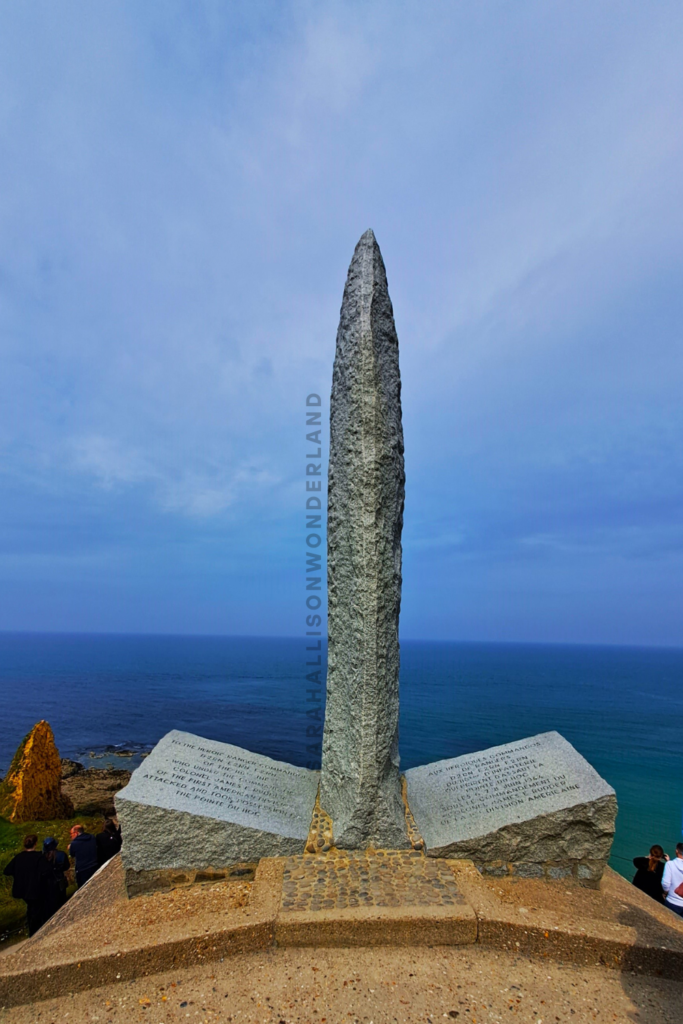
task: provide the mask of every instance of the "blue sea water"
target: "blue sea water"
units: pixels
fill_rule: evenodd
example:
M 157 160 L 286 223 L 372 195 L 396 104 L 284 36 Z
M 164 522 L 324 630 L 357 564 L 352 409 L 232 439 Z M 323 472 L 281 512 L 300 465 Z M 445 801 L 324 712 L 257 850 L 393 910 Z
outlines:
M 616 789 L 620 808 L 611 865 L 627 876 L 632 875 L 631 859 L 658 841 L 671 853 L 681 834 L 683 806 L 683 650 L 585 646 L 491 644 L 402 641 L 400 753 L 403 769 L 555 729 L 564 735 Z M 109 744 L 146 749 L 170 729 L 179 728 L 302 765 L 319 756 L 308 751 L 306 687 L 306 641 L 302 639 L 157 636 L 0 634 L 0 685 L 3 696 L 0 724 L 0 773 L 4 771 L 23 735 L 42 717 L 51 722 L 61 754 L 91 763 L 89 753 L 101 755 Z

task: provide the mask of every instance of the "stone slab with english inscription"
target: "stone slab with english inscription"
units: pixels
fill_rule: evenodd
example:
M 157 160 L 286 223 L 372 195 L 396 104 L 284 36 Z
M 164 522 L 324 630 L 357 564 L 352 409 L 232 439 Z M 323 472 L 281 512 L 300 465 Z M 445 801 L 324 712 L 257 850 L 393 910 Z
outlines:
M 238 747 L 175 730 L 165 735 L 115 798 L 124 841 L 121 855 L 127 872 L 144 872 L 174 869 L 217 868 L 240 862 L 255 862 L 262 857 L 285 856 L 303 852 L 315 803 L 319 773 L 280 762 Z
M 558 732 L 548 732 L 523 740 L 408 770 L 405 774 L 408 803 L 430 855 L 473 859 L 481 869 L 492 873 L 558 877 L 571 874 L 583 881 L 594 882 L 601 876 L 611 847 L 617 807 L 614 790 Z

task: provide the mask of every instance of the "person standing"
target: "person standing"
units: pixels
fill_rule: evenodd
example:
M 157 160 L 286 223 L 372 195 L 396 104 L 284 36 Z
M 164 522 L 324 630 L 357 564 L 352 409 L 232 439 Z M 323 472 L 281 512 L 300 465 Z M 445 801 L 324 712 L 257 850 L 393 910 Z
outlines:
M 46 919 L 49 896 L 49 879 L 50 869 L 46 860 L 36 846 L 39 837 L 33 833 L 24 837 L 23 850 L 12 858 L 4 869 L 4 874 L 13 878 L 12 897 L 26 902 L 28 933 L 31 937 L 39 929 Z
M 65 873 L 69 870 L 70 864 L 68 855 L 63 851 L 58 849 L 57 840 L 52 837 L 47 837 L 43 843 L 43 855 L 50 866 L 49 887 L 49 905 L 46 919 L 51 916 L 65 904 L 68 884 Z
M 71 842 L 68 847 L 68 853 L 75 859 L 75 867 L 76 881 L 79 888 L 87 882 L 98 869 L 96 837 L 86 832 L 83 825 L 79 824 L 72 827 L 71 832 Z
M 665 866 L 662 881 L 665 898 L 665 906 L 683 918 L 683 842 L 679 842 L 676 847 L 676 860 L 669 860 Z
M 120 851 L 122 844 L 121 833 L 121 829 L 117 822 L 110 817 L 106 817 L 103 830 L 96 837 L 98 860 L 100 866 L 105 863 Z
M 650 850 L 649 857 L 637 857 L 633 859 L 633 864 L 638 869 L 633 879 L 633 885 L 660 903 L 664 902 L 662 890 L 662 880 L 665 864 L 669 859 L 660 845 L 653 845 Z

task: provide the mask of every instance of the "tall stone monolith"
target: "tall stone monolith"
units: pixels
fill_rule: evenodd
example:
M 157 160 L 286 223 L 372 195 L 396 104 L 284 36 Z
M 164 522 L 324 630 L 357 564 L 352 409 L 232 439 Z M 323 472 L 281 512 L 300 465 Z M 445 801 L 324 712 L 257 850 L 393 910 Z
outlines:
M 320 805 L 332 818 L 335 845 L 344 848 L 364 848 L 371 845 L 396 848 L 409 846 L 400 783 L 398 741 L 399 699 L 399 652 L 398 629 L 401 593 L 401 542 L 405 482 L 397 334 L 382 255 L 371 229 L 358 242 L 348 273 L 337 336 L 330 413 L 330 455 L 328 485 L 328 658 L 327 697 L 320 789 Z

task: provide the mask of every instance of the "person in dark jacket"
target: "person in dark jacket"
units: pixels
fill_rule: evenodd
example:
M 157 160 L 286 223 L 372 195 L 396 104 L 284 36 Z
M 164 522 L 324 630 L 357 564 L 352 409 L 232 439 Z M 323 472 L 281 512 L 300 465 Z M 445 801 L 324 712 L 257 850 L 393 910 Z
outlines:
M 72 827 L 71 832 L 72 840 L 68 848 L 68 853 L 75 859 L 76 884 L 80 887 L 86 883 L 98 869 L 97 852 L 97 846 L 95 837 L 86 831 L 83 825 L 79 824 Z
M 96 837 L 98 864 L 100 866 L 105 863 L 120 851 L 122 844 L 121 833 L 121 829 L 111 817 L 106 817 L 103 830 Z
M 47 861 L 36 847 L 39 838 L 34 833 L 24 836 L 24 849 L 12 858 L 4 869 L 4 874 L 13 878 L 12 897 L 26 902 L 28 931 L 30 937 L 41 927 L 47 917 L 48 885 L 48 878 L 50 871 Z
M 69 856 L 63 851 L 59 850 L 57 840 L 52 837 L 47 837 L 43 843 L 43 854 L 49 865 L 50 869 L 49 882 L 48 917 L 52 915 L 65 904 L 68 884 L 66 874 L 70 867 Z
M 633 880 L 634 885 L 659 903 L 663 903 L 662 879 L 665 863 L 669 859 L 660 845 L 652 845 L 649 857 L 637 857 L 633 859 L 633 863 L 637 870 Z

